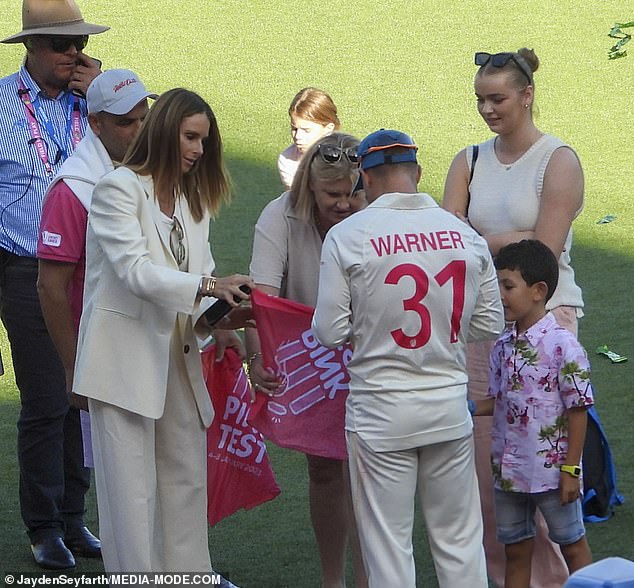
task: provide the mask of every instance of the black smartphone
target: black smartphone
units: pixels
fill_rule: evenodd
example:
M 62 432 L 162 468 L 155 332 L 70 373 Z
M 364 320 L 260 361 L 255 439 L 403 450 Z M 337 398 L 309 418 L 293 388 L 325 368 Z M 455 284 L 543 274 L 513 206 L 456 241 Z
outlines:
M 205 311 L 204 316 L 209 326 L 213 326 L 221 319 L 225 316 L 234 308 L 227 301 L 219 299 Z M 251 294 L 251 289 L 248 285 L 243 285 L 238 289 L 247 294 Z M 234 296 L 234 300 L 237 304 L 242 300 L 239 296 Z
M 72 95 L 82 98 L 86 98 L 86 97 L 85 93 L 78 89 L 75 89 L 71 91 Z M 99 68 L 101 69 L 102 65 L 102 61 L 94 57 L 90 59 L 92 59 L 97 62 Z M 81 65 L 82 63 L 79 59 L 76 63 L 77 65 Z

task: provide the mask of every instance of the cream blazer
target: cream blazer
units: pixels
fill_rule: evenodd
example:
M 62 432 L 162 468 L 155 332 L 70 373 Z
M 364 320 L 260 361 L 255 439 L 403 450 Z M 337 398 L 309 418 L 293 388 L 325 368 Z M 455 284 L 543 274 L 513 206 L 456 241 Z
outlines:
M 193 326 L 202 313 L 215 299 L 206 297 L 200 305 L 196 299 L 201 275 L 211 275 L 215 265 L 208 245 L 209 216 L 197 223 L 192 217 L 186 202 L 182 202 L 182 224 L 188 245 L 188 272 L 179 271 L 168 242 L 162 238 L 154 219 L 153 210 L 154 187 L 151 177 L 141 176 L 122 166 L 103 177 L 94 189 L 89 216 L 86 247 L 86 273 L 83 310 L 78 341 L 73 390 L 78 394 L 120 407 L 148 418 L 159 419 L 163 414 L 167 389 L 170 343 L 175 327 L 181 330 L 182 349 L 188 376 L 203 423 L 209 427 L 213 418 L 213 410 L 203 378 L 200 356 Z M 188 315 L 177 323 L 177 313 Z

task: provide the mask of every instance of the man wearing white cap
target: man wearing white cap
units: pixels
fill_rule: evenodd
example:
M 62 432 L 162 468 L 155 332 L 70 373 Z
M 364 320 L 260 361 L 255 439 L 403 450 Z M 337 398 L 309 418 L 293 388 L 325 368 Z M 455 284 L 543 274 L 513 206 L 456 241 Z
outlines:
M 359 145 L 360 173 L 369 206 L 330 229 L 322 249 L 318 297 L 313 323 L 316 336 L 325 346 L 336 346 L 350 339 L 354 350 L 348 366 L 350 384 L 345 423 L 353 504 L 370 588 L 393 586 L 412 588 L 417 584 L 411 543 L 415 498 L 418 491 L 440 588 L 484 588 L 488 587 L 482 538 L 482 522 L 473 454 L 472 423 L 468 410 L 465 341 L 496 337 L 504 323 L 495 269 L 485 241 L 469 226 L 439 207 L 432 197 L 416 190 L 422 173 L 416 158 L 417 145 L 403 132 L 382 129 L 367 136 Z
M 94 537 L 88 533 L 83 521 L 85 506 L 84 497 L 89 485 L 89 470 L 83 466 L 79 411 L 68 406 L 64 370 L 44 323 L 36 288 L 37 272 L 36 245 L 44 195 L 55 174 L 80 141 L 87 124 L 86 102 L 82 97 L 91 81 L 100 73 L 99 62 L 82 53 L 90 35 L 103 32 L 109 27 L 86 23 L 74 0 L 23 0 L 21 31 L 0 41 L 4 43 L 23 43 L 27 49 L 25 61 L 19 71 L 0 80 L 0 314 L 9 338 L 21 406 L 18 428 L 18 456 L 20 472 L 20 506 L 36 563 L 43 568 L 69 568 L 75 565 L 74 556 L 64 543 L 64 538 L 76 555 L 98 555 Z
M 127 148 L 136 135 L 148 110 L 147 98 L 157 98 L 156 94 L 149 93 L 136 74 L 129 70 L 117 69 L 106 71 L 93 80 L 87 90 L 88 126 L 84 137 L 71 157 L 65 161 L 48 190 L 44 201 L 37 250 L 39 265 L 38 291 L 46 325 L 65 368 L 67 391 L 72 404 L 78 408 L 87 410 L 86 399 L 72 394 L 72 385 L 78 328 L 82 309 L 85 268 L 85 251 L 87 220 L 93 188 L 102 176 L 114 169 L 114 163 L 122 160 Z M 82 426 L 89 426 L 88 421 L 82 417 Z

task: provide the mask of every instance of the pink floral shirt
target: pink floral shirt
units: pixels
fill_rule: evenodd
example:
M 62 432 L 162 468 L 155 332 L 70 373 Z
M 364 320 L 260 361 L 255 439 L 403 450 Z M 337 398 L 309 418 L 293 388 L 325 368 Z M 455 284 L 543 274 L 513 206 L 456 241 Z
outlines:
M 572 333 L 558 325 L 552 314 L 548 314 L 518 337 L 514 327 L 507 328 L 497 341 L 491 353 L 490 366 L 489 396 L 496 398 L 493 422 L 491 459 L 495 486 L 503 491 L 533 493 L 557 489 L 559 484 L 559 465 L 565 461 L 567 453 L 567 408 L 593 405 L 593 396 L 590 378 L 590 367 L 585 351 Z

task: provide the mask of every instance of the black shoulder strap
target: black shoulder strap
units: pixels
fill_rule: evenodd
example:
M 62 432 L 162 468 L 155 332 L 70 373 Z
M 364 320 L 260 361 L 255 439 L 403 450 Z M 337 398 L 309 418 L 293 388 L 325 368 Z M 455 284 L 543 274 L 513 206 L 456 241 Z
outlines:
M 477 161 L 479 152 L 479 145 L 473 145 L 472 148 L 472 156 L 470 170 L 469 185 L 469 187 L 471 183 L 473 178 L 476 161 Z
M 468 195 L 466 211 L 468 217 L 468 211 L 470 203 L 470 186 L 473 178 L 475 166 L 478 157 L 479 151 L 479 145 L 472 145 L 472 154 L 470 170 L 470 174 L 468 186 Z

